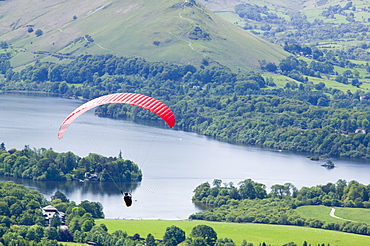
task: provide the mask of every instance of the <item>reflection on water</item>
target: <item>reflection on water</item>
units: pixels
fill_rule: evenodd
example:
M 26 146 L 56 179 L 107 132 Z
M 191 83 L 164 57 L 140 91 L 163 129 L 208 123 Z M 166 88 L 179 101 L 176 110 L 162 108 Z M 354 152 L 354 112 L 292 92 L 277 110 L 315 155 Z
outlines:
M 29 188 L 37 190 L 44 194 L 53 195 L 57 190 L 61 191 L 67 195 L 75 193 L 92 193 L 96 195 L 103 195 L 114 196 L 121 191 L 133 192 L 140 186 L 140 182 L 116 182 L 116 184 L 112 182 L 107 182 L 89 181 L 85 182 L 71 181 L 35 181 L 27 179 L 21 179 L 17 178 L 0 176 L 0 181 L 12 181 L 15 183 L 22 184 Z M 50 200 L 50 197 L 45 197 L 49 200 Z

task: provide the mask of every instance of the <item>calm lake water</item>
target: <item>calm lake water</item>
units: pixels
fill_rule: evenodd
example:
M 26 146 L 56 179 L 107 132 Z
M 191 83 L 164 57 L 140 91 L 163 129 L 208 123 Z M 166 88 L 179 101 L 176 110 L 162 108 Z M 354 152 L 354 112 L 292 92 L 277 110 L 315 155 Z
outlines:
M 330 171 L 320 166 L 325 161 L 317 162 L 311 161 L 303 155 L 280 151 L 228 144 L 190 133 L 167 128 L 160 128 L 137 124 L 130 122 L 97 117 L 90 111 L 81 116 L 69 127 L 62 140 L 57 140 L 57 133 L 60 125 L 64 118 L 83 102 L 76 100 L 36 95 L 10 94 L 0 94 L 0 143 L 4 142 L 7 149 L 15 148 L 21 149 L 26 145 L 37 149 L 42 147 L 60 152 L 70 151 L 82 157 L 94 152 L 106 156 L 117 156 L 121 151 L 123 158 L 133 160 L 143 171 L 143 181 L 139 184 L 128 185 L 119 183 L 126 190 L 131 190 L 135 201 L 132 207 L 126 208 L 123 204 L 122 198 L 117 187 L 112 183 L 88 182 L 38 182 L 0 176 L 0 181 L 11 180 L 42 192 L 48 200 L 59 189 L 70 199 L 78 203 L 84 200 L 97 201 L 103 205 L 106 218 L 147 219 L 186 219 L 191 214 L 202 210 L 191 202 L 192 190 L 205 181 L 211 182 L 216 178 L 224 181 L 237 183 L 249 178 L 264 184 L 269 188 L 273 185 L 290 182 L 299 188 L 303 186 L 312 186 L 329 182 L 335 182 L 339 179 L 356 180 L 364 184 L 370 184 L 370 163 L 345 160 L 334 160 L 336 168 Z

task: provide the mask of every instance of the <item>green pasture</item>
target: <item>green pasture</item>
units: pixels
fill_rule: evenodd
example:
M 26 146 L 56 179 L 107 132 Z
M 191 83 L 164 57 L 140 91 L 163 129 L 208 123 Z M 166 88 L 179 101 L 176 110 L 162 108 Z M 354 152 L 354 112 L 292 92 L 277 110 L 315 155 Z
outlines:
M 340 223 L 344 222 L 344 221 L 330 216 L 331 207 L 323 206 L 324 205 L 320 205 L 318 206 L 305 206 L 299 207 L 295 210 L 303 217 L 308 218 L 317 219 L 330 223 Z
M 362 208 L 351 208 L 335 207 L 336 211 L 335 210 L 335 215 L 339 217 L 352 220 L 357 222 L 362 223 L 370 224 L 370 209 Z
M 323 78 L 312 77 L 310 76 L 306 76 L 304 77 L 308 77 L 309 81 L 315 84 L 322 82 L 329 88 L 333 88 L 346 92 L 348 91 L 355 92 L 360 89 L 363 90 L 368 90 L 370 89 L 370 85 L 366 83 L 365 83 L 359 88 L 356 87 L 349 84 L 344 84 L 334 81 L 335 77 L 331 76 L 332 77 L 327 78 L 323 76 Z M 277 87 L 285 87 L 286 83 L 291 82 L 295 82 L 299 85 L 300 82 L 283 75 L 277 74 L 267 73 L 262 74 L 262 75 L 265 79 L 268 78 L 272 78 Z M 360 81 L 364 82 L 364 80 L 360 79 Z
M 358 90 L 363 90 L 365 91 L 369 89 L 369 86 L 366 84 L 361 85 L 360 88 L 355 87 L 350 84 L 343 84 L 336 81 L 334 76 L 330 76 L 329 78 L 326 78 L 324 75 L 323 78 L 319 78 L 315 77 L 307 76 L 310 82 L 314 83 L 312 84 L 317 84 L 321 82 L 323 82 L 326 86 L 326 87 L 340 90 L 344 92 L 351 91 L 352 93 L 357 91 Z M 360 81 L 362 81 L 361 78 Z
M 299 82 L 286 76 L 278 74 L 269 73 L 265 72 L 267 73 L 261 74 L 264 78 L 264 79 L 268 78 L 272 78 L 274 83 L 275 83 L 277 87 L 285 87 L 286 83 L 290 82 L 294 82 L 299 83 Z
M 338 223 L 344 222 L 344 220 L 334 218 L 330 216 L 331 207 L 327 207 L 322 205 L 318 206 L 306 206 L 298 207 L 296 210 L 300 215 L 307 218 L 318 219 L 329 223 L 333 222 Z M 370 209 L 362 208 L 350 208 L 338 207 L 334 207 L 335 211 L 334 215 L 341 218 L 358 222 L 363 223 L 370 224 Z
M 218 238 L 231 238 L 238 245 L 242 245 L 243 239 L 256 245 L 263 242 L 273 245 L 281 245 L 290 242 L 295 242 L 300 245 L 305 241 L 313 245 L 318 245 L 323 243 L 333 245 L 354 245 L 359 246 L 364 245 L 370 245 L 370 237 L 366 236 L 334 231 L 304 227 L 276 225 L 247 223 L 233 223 L 219 222 L 199 221 L 185 220 L 187 221 L 159 220 L 130 220 L 108 219 L 96 220 L 96 224 L 105 224 L 111 233 L 117 230 L 121 230 L 127 232 L 129 236 L 138 233 L 142 237 L 146 238 L 150 232 L 156 239 L 162 239 L 167 227 L 174 225 L 185 231 L 188 238 L 193 227 L 200 224 L 210 226 L 217 232 Z

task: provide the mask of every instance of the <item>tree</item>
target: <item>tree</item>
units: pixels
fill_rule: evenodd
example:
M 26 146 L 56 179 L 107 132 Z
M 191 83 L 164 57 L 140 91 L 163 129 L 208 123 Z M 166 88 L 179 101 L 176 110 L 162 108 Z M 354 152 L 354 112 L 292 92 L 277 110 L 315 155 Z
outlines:
M 59 93 L 61 94 L 65 94 L 68 90 L 68 86 L 66 82 L 64 80 L 61 84 L 60 82 L 59 89 Z
M 86 210 L 82 207 L 78 207 L 80 206 L 72 208 L 72 211 L 73 217 L 79 217 L 83 216 L 86 212 Z
M 196 246 L 208 246 L 208 245 L 205 239 L 203 238 L 198 237 L 191 240 L 192 243 L 189 245 Z
M 207 245 L 213 246 L 216 243 L 217 239 L 217 234 L 212 227 L 205 225 L 197 225 L 192 229 L 191 236 L 195 238 L 199 237 L 205 239 L 207 243 Z
M 77 230 L 79 230 L 80 232 L 81 228 L 80 222 L 78 218 L 73 218 L 70 222 L 68 226 L 68 230 L 73 233 Z
M 44 235 L 47 239 L 54 240 L 59 240 L 59 235 L 57 229 L 53 227 L 48 227 L 44 229 Z
M 0 204 L 0 215 L 7 216 L 9 216 L 10 215 L 10 211 L 8 205 L 8 203 L 6 202 L 1 201 Z
M 92 229 L 94 225 L 94 221 L 92 220 L 88 220 L 90 219 L 86 220 L 82 223 L 81 228 L 82 231 L 87 232 L 91 230 Z
M 146 239 L 146 246 L 156 246 L 157 244 L 155 241 L 155 239 L 153 235 L 149 233 Z
M 61 225 L 61 221 L 59 216 L 56 214 L 52 217 L 51 223 L 50 221 L 50 226 L 53 227 L 57 228 L 58 227 Z
M 212 184 L 214 184 L 212 185 L 219 188 L 220 186 L 221 188 L 222 180 L 218 179 L 214 179 Z
M 59 233 L 60 240 L 62 241 L 71 242 L 73 239 L 73 234 L 67 229 L 59 229 L 58 233 Z
M 51 200 L 58 199 L 59 199 L 63 202 L 67 202 L 68 204 L 69 200 L 70 199 L 67 199 L 66 195 L 60 191 L 58 189 L 51 198 Z
M 172 225 L 171 227 L 166 228 L 166 231 L 163 238 L 164 245 L 169 246 L 175 246 L 184 241 L 185 239 L 185 231 L 184 231 L 180 228 L 176 226 Z
M 215 245 L 216 246 L 235 246 L 235 244 L 232 239 L 224 238 L 226 239 L 218 239 Z
M 43 35 L 43 31 L 41 29 L 37 29 L 35 32 L 35 35 L 38 37 L 42 35 Z
M 276 63 L 268 62 L 265 67 L 265 69 L 269 72 L 275 72 L 277 69 L 277 65 L 275 64 Z

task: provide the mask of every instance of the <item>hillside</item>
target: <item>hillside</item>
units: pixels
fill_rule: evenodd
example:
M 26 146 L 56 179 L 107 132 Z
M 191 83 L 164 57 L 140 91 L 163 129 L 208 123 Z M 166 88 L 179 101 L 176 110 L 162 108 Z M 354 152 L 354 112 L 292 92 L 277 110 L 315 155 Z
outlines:
M 240 69 L 244 70 L 255 69 L 259 67 L 258 60 L 264 59 L 275 62 L 282 58 L 286 57 L 287 53 L 279 46 L 270 43 L 222 19 L 195 1 L 163 0 L 159 1 L 129 0 L 68 0 L 44 1 L 8 0 L 0 3 L 1 26 L 0 31 L 0 40 L 9 42 L 14 50 L 15 55 L 11 60 L 13 67 L 21 66 L 37 59 L 54 61 L 82 54 L 104 54 L 108 53 L 120 56 L 133 56 L 142 57 L 151 61 L 160 60 L 174 62 L 180 64 L 191 64 L 198 65 L 205 62 L 215 62 L 231 67 L 235 70 Z

